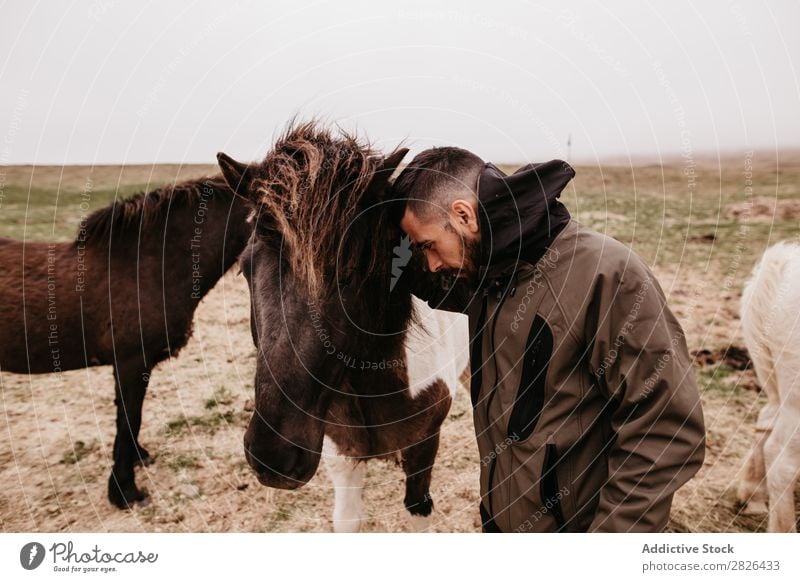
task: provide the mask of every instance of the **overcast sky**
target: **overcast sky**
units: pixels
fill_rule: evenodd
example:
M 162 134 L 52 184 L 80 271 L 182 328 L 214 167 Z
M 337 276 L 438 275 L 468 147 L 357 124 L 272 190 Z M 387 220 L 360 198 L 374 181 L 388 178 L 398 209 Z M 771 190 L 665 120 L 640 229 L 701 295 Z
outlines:
M 800 147 L 800 3 L 794 0 L 575 2 L 402 1 L 158 2 L 99 0 L 84 2 L 16 0 L 0 4 L 0 163 L 96 163 L 213 162 L 219 149 L 245 160 L 263 157 L 276 134 L 292 116 L 319 115 L 360 131 L 386 150 L 406 139 L 414 152 L 434 144 L 459 144 L 494 162 L 523 162 L 567 156 L 567 138 L 571 134 L 573 162 L 612 157 Z

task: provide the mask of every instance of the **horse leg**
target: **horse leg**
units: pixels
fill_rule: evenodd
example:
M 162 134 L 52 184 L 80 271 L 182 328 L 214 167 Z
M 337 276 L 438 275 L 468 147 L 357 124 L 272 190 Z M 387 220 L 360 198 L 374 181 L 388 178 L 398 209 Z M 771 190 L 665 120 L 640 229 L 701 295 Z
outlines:
M 769 433 L 761 431 L 756 433 L 756 440 L 745 463 L 737 493 L 737 497 L 741 513 L 747 515 L 764 514 L 767 510 L 766 471 L 765 467 L 763 447 Z
M 428 436 L 421 441 L 403 450 L 401 457 L 403 469 L 406 475 L 406 490 L 404 502 L 406 508 L 411 515 L 410 526 L 413 531 L 424 531 L 429 525 L 429 518 L 433 508 L 433 500 L 430 492 L 430 488 L 433 466 L 439 445 L 439 435 L 438 431 Z
M 358 462 L 340 454 L 332 440 L 325 436 L 323 443 L 322 457 L 328 470 L 334 486 L 334 499 L 333 528 L 335 533 L 357 533 L 360 529 L 364 517 L 363 496 L 363 488 L 366 472 L 366 466 L 364 462 Z
M 796 532 L 796 522 L 794 498 L 795 487 L 800 471 L 800 437 L 797 432 L 797 419 L 800 414 L 800 383 L 797 378 L 800 366 L 791 353 L 785 353 L 782 361 L 776 362 L 776 366 L 778 390 L 767 393 L 768 400 L 775 408 L 772 430 L 764 445 L 764 453 L 769 501 L 769 509 L 768 532 Z
M 766 481 L 766 467 L 764 457 L 764 445 L 772 430 L 778 410 L 773 404 L 767 404 L 761 411 L 756 426 L 755 442 L 743 468 L 740 482 L 737 493 L 737 498 L 743 514 L 749 515 L 766 513 L 768 495 Z
M 745 339 L 757 378 L 768 397 L 768 403 L 760 411 L 756 426 L 755 442 L 743 468 L 737 494 L 737 498 L 743 514 L 758 514 L 767 512 L 766 468 L 764 458 L 764 445 L 773 427 L 779 409 L 778 378 L 771 352 L 764 343 L 745 329 Z
M 115 403 L 117 408 L 116 431 L 113 453 L 113 466 L 108 485 L 108 497 L 110 502 L 121 509 L 129 508 L 135 502 L 143 501 L 147 496 L 135 485 L 134 468 L 136 464 L 148 464 L 151 460 L 150 454 L 138 444 L 143 401 L 148 383 L 150 371 L 138 360 L 121 362 L 114 368 L 116 394 Z
M 796 532 L 796 519 L 794 498 L 795 486 L 800 475 L 800 437 L 796 431 L 796 423 L 790 422 L 792 414 L 784 414 L 779 417 L 772 432 L 765 442 L 764 453 L 767 472 L 767 485 L 769 496 L 769 511 L 768 532 Z

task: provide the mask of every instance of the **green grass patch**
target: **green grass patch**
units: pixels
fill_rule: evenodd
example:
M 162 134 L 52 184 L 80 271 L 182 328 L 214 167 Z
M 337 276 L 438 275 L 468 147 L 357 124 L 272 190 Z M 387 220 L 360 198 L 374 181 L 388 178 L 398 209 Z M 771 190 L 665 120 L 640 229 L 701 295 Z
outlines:
M 185 454 L 181 453 L 173 457 L 166 458 L 166 463 L 173 471 L 178 472 L 188 469 L 195 469 L 201 467 L 198 456 L 191 454 Z
M 88 455 L 97 449 L 97 443 L 93 442 L 87 445 L 84 441 L 79 440 L 74 442 L 69 450 L 65 451 L 60 462 L 62 464 L 69 464 L 67 465 L 75 464 L 79 462 Z
M 81 219 L 93 211 L 140 192 L 150 191 L 178 181 L 217 173 L 216 166 L 198 165 L 189 166 L 158 165 L 148 166 L 0 166 L 0 233 L 6 237 L 29 240 L 70 240 L 74 238 Z
M 166 425 L 166 432 L 168 436 L 174 436 L 180 434 L 189 429 L 198 429 L 213 435 L 222 428 L 235 423 L 238 425 L 239 416 L 235 410 L 213 410 L 206 414 L 193 416 L 186 416 L 170 421 Z
M 291 519 L 294 508 L 294 505 L 284 501 L 276 501 L 276 506 L 274 510 L 270 511 L 267 519 L 267 523 L 264 529 L 264 533 L 285 531 L 285 524 Z
M 214 409 L 221 406 L 227 406 L 232 404 L 234 400 L 233 394 L 224 386 L 220 385 L 215 391 L 211 398 L 207 399 L 205 403 L 205 408 L 208 410 Z

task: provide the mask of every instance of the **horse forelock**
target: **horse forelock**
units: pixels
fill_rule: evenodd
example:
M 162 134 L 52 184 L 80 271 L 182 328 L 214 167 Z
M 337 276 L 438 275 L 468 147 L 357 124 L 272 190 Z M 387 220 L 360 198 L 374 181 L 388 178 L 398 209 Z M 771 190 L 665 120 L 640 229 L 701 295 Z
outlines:
M 317 299 L 330 296 L 337 285 L 336 276 L 365 267 L 355 263 L 361 259 L 341 250 L 341 246 L 349 239 L 348 230 L 362 208 L 375 172 L 383 163 L 383 156 L 366 143 L 341 130 L 333 131 L 312 122 L 288 128 L 262 163 L 254 184 L 255 191 L 259 193 L 260 212 L 268 214 L 271 227 L 276 229 L 282 237 L 286 259 L 296 278 L 305 285 L 311 297 Z

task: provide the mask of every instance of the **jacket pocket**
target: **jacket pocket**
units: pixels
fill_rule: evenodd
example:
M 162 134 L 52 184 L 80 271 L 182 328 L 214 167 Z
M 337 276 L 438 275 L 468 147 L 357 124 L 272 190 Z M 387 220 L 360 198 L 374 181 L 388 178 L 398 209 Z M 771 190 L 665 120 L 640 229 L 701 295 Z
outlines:
M 557 467 L 559 460 L 557 446 L 553 443 L 548 442 L 545 446 L 545 454 L 540 482 L 540 495 L 542 503 L 542 507 L 551 512 L 559 532 L 564 531 L 565 522 L 561 502 L 563 494 L 560 488 L 557 473 Z
M 495 522 L 502 531 L 523 533 L 534 532 L 551 532 L 561 531 L 562 521 L 558 480 L 554 475 L 559 459 L 552 444 L 553 436 L 536 433 L 524 443 L 512 445 L 509 449 L 507 462 L 500 464 L 494 494 L 492 498 Z
M 541 316 L 536 315 L 529 333 L 523 358 L 523 365 L 520 383 L 510 416 L 507 429 L 508 437 L 514 442 L 523 441 L 530 437 L 536 427 L 544 406 L 545 392 L 545 383 L 550 359 L 553 349 L 553 334 L 546 322 Z

